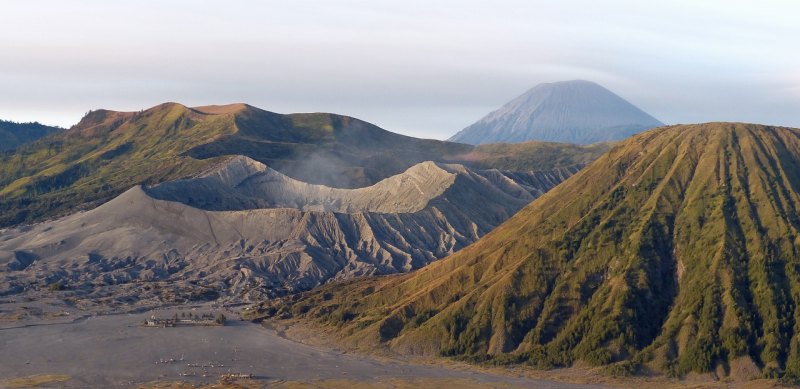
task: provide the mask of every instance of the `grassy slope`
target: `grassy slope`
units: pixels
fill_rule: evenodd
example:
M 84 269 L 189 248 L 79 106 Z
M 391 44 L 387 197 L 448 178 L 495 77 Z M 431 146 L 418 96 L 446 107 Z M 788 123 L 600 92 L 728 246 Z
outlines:
M 300 180 L 341 187 L 358 187 L 372 184 L 422 161 L 460 161 L 456 156 L 469 154 L 474 146 L 420 139 L 395 134 L 354 118 L 326 113 L 281 115 L 245 105 L 191 108 L 169 102 L 141 112 L 117 112 L 101 110 L 90 113 L 77 125 L 70 129 L 36 141 L 0 156 L 0 227 L 50 218 L 97 205 L 140 183 L 151 184 L 197 173 L 218 157 L 229 155 L 247 155 Z M 599 153 L 588 149 L 563 147 L 564 157 L 542 169 L 537 164 L 542 161 L 524 155 L 529 149 L 521 149 L 519 161 L 513 154 L 503 150 L 503 166 L 512 164 L 525 170 L 538 170 L 581 163 Z M 494 167 L 493 153 L 481 153 L 482 167 Z
M 528 363 L 544 367 L 569 365 L 579 360 L 623 372 L 642 367 L 678 376 L 693 371 L 736 375 L 749 366 L 767 376 L 800 375 L 800 254 L 797 249 L 800 236 L 800 130 L 719 122 L 703 125 L 673 126 L 649 131 L 622 142 L 585 169 L 544 195 L 478 242 L 445 259 L 410 274 L 357 280 L 344 285 L 329 285 L 287 301 L 261 307 L 258 314 L 301 317 L 338 328 L 344 338 L 360 344 L 385 344 L 398 351 L 451 356 L 502 363 Z
M 106 111 L 97 111 L 90 114 L 78 125 L 67 131 L 24 146 L 0 159 L 0 225 L 36 220 L 69 212 L 80 206 L 89 206 L 105 201 L 138 183 L 152 183 L 185 175 L 202 168 L 207 162 L 181 156 L 189 147 L 211 140 L 221 132 L 232 131 L 232 119 L 223 115 L 210 117 L 193 112 L 177 104 L 165 104 L 141 113 L 122 113 Z
M 64 130 L 60 128 L 44 125 L 37 123 L 19 123 L 0 120 L 0 151 L 10 150 L 18 147 L 23 144 L 31 142 L 46 136 Z

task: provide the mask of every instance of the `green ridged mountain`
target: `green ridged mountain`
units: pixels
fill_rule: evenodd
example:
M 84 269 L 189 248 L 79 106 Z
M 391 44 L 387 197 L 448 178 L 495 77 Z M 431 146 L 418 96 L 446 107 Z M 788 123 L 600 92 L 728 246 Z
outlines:
M 582 165 L 599 155 L 607 146 L 585 147 L 570 145 L 533 142 L 511 151 L 485 152 L 473 146 L 435 140 L 420 139 L 396 134 L 355 118 L 327 113 L 279 114 L 242 104 L 190 108 L 176 103 L 166 103 L 140 112 L 92 111 L 70 129 L 22 146 L 13 151 L 0 155 L 0 227 L 39 221 L 94 207 L 139 184 L 151 185 L 165 181 L 199 174 L 223 156 L 243 155 L 259 161 L 291 177 L 305 182 L 344 188 L 368 186 L 424 161 L 461 162 L 487 168 L 512 165 L 523 170 L 545 170 L 574 165 Z
M 0 151 L 4 151 L 13 149 L 25 144 L 62 130 L 62 128 L 43 125 L 37 122 L 25 123 L 19 123 L 10 121 L 0 120 Z
M 662 127 L 629 138 L 473 244 L 451 256 L 412 273 L 327 285 L 297 297 L 262 304 L 254 317 L 292 317 L 323 324 L 355 346 L 382 345 L 404 353 L 447 356 L 494 363 L 525 363 L 544 368 L 580 364 L 605 365 L 613 372 L 656 372 L 679 376 L 692 372 L 711 372 L 720 377 L 800 376 L 800 175 L 800 130 L 739 123 L 711 123 Z

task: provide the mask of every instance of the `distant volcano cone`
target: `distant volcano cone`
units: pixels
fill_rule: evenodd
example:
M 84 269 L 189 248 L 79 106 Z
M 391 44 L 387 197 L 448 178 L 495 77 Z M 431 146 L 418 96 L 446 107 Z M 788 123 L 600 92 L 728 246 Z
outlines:
M 664 125 L 662 123 L 612 92 L 593 82 L 578 80 L 540 84 L 450 138 L 449 141 L 472 144 L 499 143 L 515 143 L 533 140 L 587 144 L 604 141 L 620 140 L 647 129 Z
M 578 360 L 595 365 L 616 363 L 621 369 L 639 365 L 661 372 L 677 374 L 712 371 L 719 375 L 776 375 L 800 372 L 800 130 L 747 124 L 713 123 L 699 125 L 671 126 L 637 135 L 619 144 L 600 159 L 537 200 L 476 243 L 439 262 L 411 274 L 323 287 L 288 305 L 277 306 L 277 314 L 294 314 L 341 326 L 352 338 L 387 343 L 392 349 L 407 352 L 529 363 L 541 366 L 567 366 Z

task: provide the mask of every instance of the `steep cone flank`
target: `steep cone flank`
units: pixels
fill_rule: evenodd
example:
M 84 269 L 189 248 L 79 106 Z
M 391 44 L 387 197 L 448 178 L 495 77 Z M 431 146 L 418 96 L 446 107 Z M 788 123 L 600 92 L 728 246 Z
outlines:
M 593 364 L 621 363 L 626 367 L 641 365 L 663 372 L 715 371 L 721 375 L 762 370 L 765 374 L 800 373 L 800 327 L 800 254 L 798 248 L 800 233 L 800 130 L 744 124 L 713 123 L 700 125 L 672 126 L 646 132 L 624 141 L 594 163 L 537 200 L 476 243 L 439 262 L 411 274 L 327 286 L 289 302 L 260 308 L 263 315 L 298 315 L 341 327 L 344 333 L 363 342 L 384 342 L 399 351 L 532 363 L 541 366 L 564 366 L 580 360 Z

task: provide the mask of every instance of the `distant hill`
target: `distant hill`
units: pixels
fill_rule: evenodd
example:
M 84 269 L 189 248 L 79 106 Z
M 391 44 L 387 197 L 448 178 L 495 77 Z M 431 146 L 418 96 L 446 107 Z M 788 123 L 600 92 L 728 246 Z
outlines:
M 27 123 L 19 123 L 10 121 L 0 120 L 0 151 L 10 150 L 22 145 L 62 130 L 62 128 L 43 125 L 37 122 Z
M 562 150 L 560 158 L 535 158 L 525 149 L 516 154 L 503 150 L 502 162 L 495 164 L 492 152 L 473 153 L 475 146 L 434 140 L 419 139 L 389 132 L 369 123 L 350 117 L 325 113 L 294 114 L 282 115 L 243 104 L 191 108 L 175 103 L 165 103 L 140 112 L 92 111 L 72 128 L 23 146 L 12 152 L 0 155 L 0 227 L 33 222 L 68 214 L 80 209 L 88 209 L 109 200 L 136 185 L 149 185 L 195 175 L 227 156 L 242 155 L 258 161 L 292 178 L 308 183 L 341 188 L 364 187 L 404 171 L 415 164 L 426 161 L 475 164 L 482 168 L 513 165 L 524 171 L 539 171 L 562 167 L 582 165 L 600 154 L 602 150 L 568 146 L 556 146 Z
M 613 147 L 614 142 L 604 142 L 587 145 L 534 141 L 528 141 L 520 143 L 502 143 L 478 145 L 468 152 L 450 157 L 455 162 L 482 169 L 498 169 L 508 171 L 528 171 L 532 169 L 543 171 L 570 166 L 585 166 Z
M 664 125 L 662 123 L 607 89 L 593 82 L 578 80 L 540 84 L 451 137 L 450 141 L 470 144 L 503 143 L 515 143 L 533 140 L 585 144 L 623 139 L 647 129 Z
M 659 128 L 634 136 L 618 145 L 584 169 L 538 199 L 477 242 L 447 258 L 413 273 L 328 285 L 295 298 L 265 303 L 258 311 L 261 316 L 294 317 L 329 326 L 333 332 L 354 345 L 383 345 L 404 353 L 450 356 L 493 363 L 525 363 L 537 366 L 604 365 L 614 374 L 658 372 L 680 376 L 693 372 L 712 372 L 721 378 L 800 377 L 800 216 L 800 130 L 739 123 L 711 123 Z

